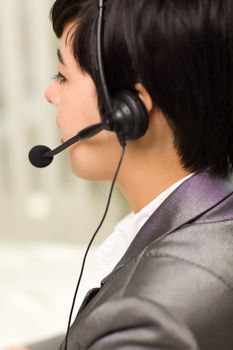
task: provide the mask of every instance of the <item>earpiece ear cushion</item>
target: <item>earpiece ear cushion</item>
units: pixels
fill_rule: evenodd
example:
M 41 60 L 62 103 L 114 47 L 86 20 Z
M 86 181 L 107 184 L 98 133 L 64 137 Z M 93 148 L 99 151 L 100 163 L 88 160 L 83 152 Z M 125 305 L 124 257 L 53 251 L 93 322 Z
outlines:
M 114 99 L 114 110 L 123 116 L 124 130 L 125 135 L 126 139 L 134 140 L 139 138 L 145 134 L 148 128 L 149 121 L 149 117 L 146 108 L 141 100 L 136 93 L 126 90 L 117 94 Z

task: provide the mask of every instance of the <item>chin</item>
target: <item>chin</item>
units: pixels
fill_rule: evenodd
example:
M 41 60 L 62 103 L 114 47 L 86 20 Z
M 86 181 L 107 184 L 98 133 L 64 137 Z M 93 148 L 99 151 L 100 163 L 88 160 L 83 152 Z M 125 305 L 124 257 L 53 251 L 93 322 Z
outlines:
M 90 181 L 110 181 L 113 179 L 117 164 L 114 160 L 114 157 L 110 156 L 109 147 L 101 147 L 97 143 L 92 144 L 90 143 L 81 144 L 77 147 L 71 147 L 69 151 L 69 155 L 70 163 L 73 173 L 80 178 Z
M 110 177 L 109 177 L 102 173 L 100 173 L 95 170 L 91 171 L 90 169 L 86 170 L 87 169 L 77 169 L 77 167 L 73 167 L 72 165 L 72 170 L 75 175 L 80 178 L 88 181 L 99 182 L 103 181 L 107 181 L 111 180 Z
M 103 167 L 95 165 L 95 162 L 90 164 L 90 162 L 85 161 L 85 160 L 81 162 L 80 160 L 78 163 L 77 158 L 74 162 L 71 157 L 70 161 L 72 172 L 78 177 L 85 180 L 90 181 L 99 181 L 97 182 L 103 181 L 107 181 L 112 180 L 113 176 L 114 175 L 111 176 Z

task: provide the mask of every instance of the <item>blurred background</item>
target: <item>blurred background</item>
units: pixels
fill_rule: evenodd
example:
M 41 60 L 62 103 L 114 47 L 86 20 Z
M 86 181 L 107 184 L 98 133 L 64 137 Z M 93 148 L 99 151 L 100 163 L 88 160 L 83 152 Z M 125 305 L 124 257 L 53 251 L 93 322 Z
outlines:
M 56 49 L 58 44 L 51 27 L 48 13 L 54 0 L 0 0 L 0 156 L 0 281 L 0 348 L 32 342 L 65 331 L 71 300 L 80 269 L 84 251 L 103 214 L 110 186 L 109 183 L 90 183 L 76 178 L 70 171 L 66 154 L 59 155 L 50 167 L 41 170 L 32 167 L 28 160 L 28 152 L 34 145 L 43 144 L 53 148 L 60 143 L 60 137 L 55 122 L 56 110 L 44 100 L 44 91 L 51 78 L 57 71 Z M 89 256 L 77 304 L 79 304 L 86 290 L 98 283 L 102 272 L 97 263 L 96 248 L 113 229 L 116 222 L 130 210 L 119 192 L 115 190 L 110 210 L 106 221 Z

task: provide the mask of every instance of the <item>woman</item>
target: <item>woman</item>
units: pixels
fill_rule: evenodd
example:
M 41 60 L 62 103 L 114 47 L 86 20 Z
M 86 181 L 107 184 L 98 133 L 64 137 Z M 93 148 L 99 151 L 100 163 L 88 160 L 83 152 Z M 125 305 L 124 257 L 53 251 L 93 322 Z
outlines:
M 107 277 L 102 281 L 101 288 L 92 292 L 84 302 L 62 346 L 69 349 L 172 349 L 233 350 L 232 326 L 233 322 L 233 273 L 231 268 L 233 261 L 233 196 L 229 179 L 232 171 L 233 159 L 233 13 L 231 0 L 162 1 L 158 0 L 109 0 L 105 2 L 103 35 L 104 41 L 103 58 L 107 84 L 111 97 L 115 98 L 119 92 L 127 90 L 139 99 L 146 111 L 149 125 L 144 135 L 134 140 L 127 140 L 126 152 L 117 179 L 117 185 L 128 201 L 134 213 L 122 223 L 123 239 L 118 232 L 108 238 L 105 247 L 111 253 L 118 250 L 107 268 Z M 98 63 L 96 43 L 98 14 L 98 2 L 91 0 L 56 0 L 51 12 L 54 30 L 60 40 L 58 74 L 46 92 L 47 100 L 57 106 L 57 122 L 64 142 L 81 130 L 106 118 L 106 108 Z M 113 178 L 122 149 L 118 134 L 105 130 L 94 137 L 70 147 L 69 155 L 73 171 L 77 176 L 90 180 L 109 180 Z

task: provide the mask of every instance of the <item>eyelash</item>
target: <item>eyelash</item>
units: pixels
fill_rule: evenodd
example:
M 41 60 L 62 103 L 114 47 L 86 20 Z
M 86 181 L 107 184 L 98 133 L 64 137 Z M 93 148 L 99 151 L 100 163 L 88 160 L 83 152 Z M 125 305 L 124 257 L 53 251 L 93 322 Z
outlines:
M 52 79 L 58 82 L 58 84 L 62 85 L 63 84 L 66 82 L 66 78 L 59 72 L 53 76 Z

